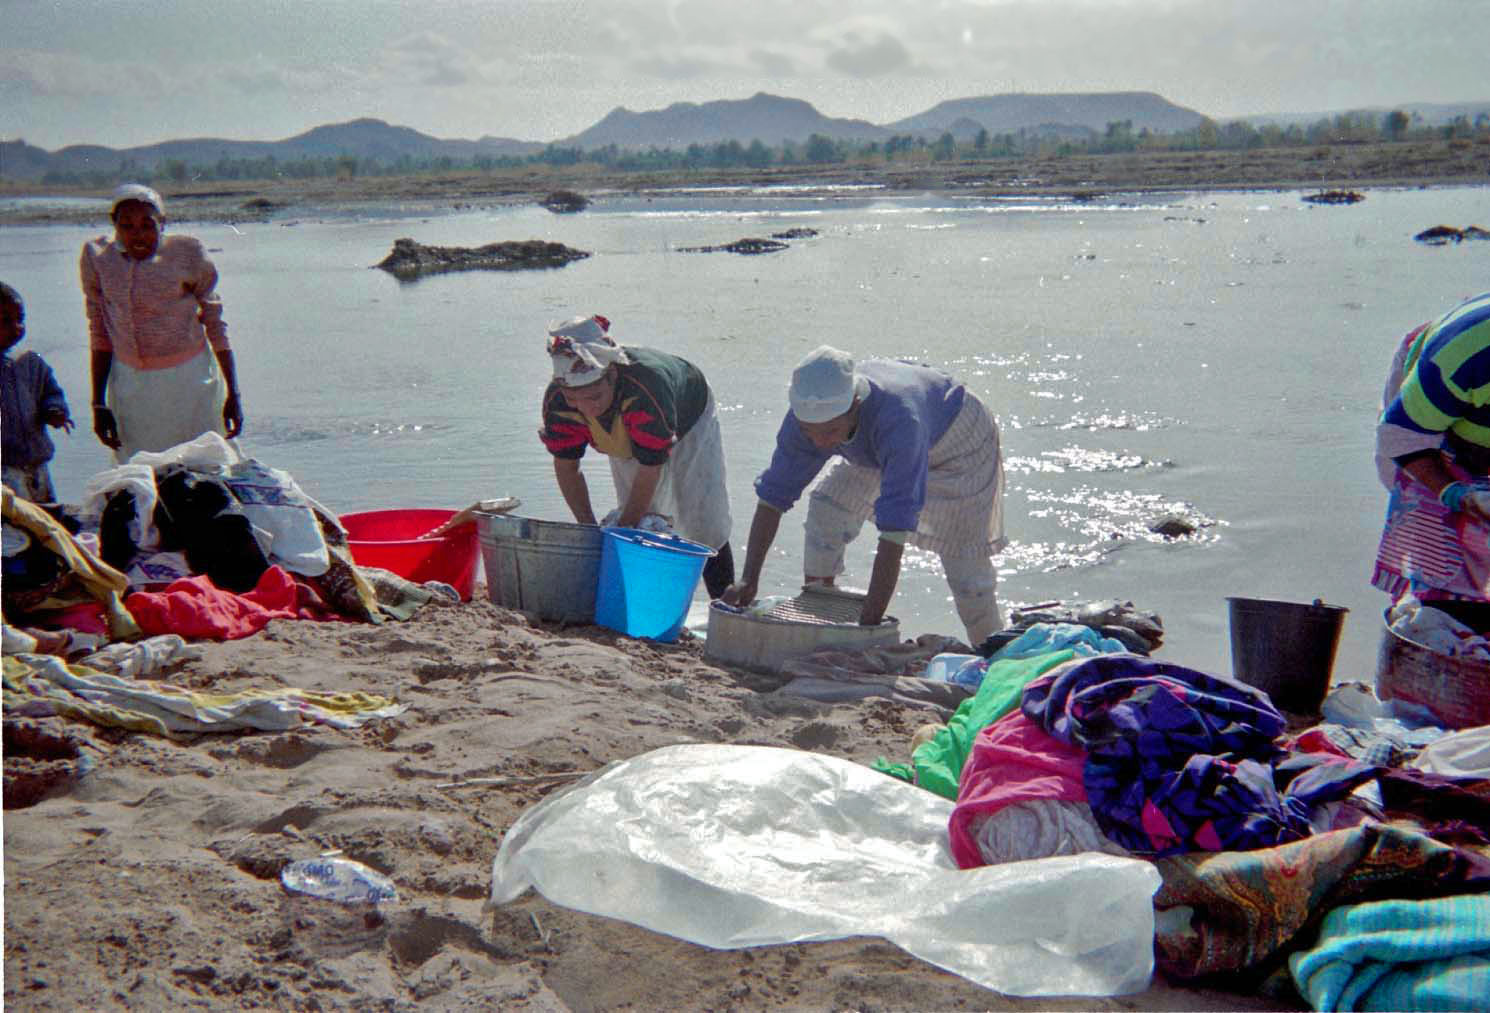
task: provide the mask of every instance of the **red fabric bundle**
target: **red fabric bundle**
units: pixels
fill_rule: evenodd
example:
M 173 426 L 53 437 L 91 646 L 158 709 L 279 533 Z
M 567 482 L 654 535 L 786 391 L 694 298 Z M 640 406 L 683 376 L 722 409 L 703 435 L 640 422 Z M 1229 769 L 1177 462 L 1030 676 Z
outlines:
M 299 589 L 293 577 L 280 566 L 272 566 L 265 571 L 253 591 L 241 595 L 219 589 L 204 575 L 177 580 L 159 592 L 138 592 L 128 596 L 123 603 L 147 635 L 174 633 L 188 639 L 230 640 L 249 636 L 264 628 L 273 619 L 322 619 L 320 611 L 301 607 Z

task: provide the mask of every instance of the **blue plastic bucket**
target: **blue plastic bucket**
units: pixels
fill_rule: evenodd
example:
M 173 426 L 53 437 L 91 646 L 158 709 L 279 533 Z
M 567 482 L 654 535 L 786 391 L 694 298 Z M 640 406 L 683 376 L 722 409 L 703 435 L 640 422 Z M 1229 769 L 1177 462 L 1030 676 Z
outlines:
M 680 632 L 704 566 L 716 550 L 678 536 L 627 528 L 607 528 L 604 535 L 596 594 L 595 623 L 629 636 L 673 643 Z

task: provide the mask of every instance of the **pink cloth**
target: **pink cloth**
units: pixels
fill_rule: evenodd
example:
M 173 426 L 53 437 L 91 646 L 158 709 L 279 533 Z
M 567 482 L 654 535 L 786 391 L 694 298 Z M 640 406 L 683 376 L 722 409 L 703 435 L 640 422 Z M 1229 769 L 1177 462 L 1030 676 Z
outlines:
M 1376 588 L 1388 592 L 1394 599 L 1409 591 L 1425 602 L 1444 599 L 1490 601 L 1490 527 L 1464 512 L 1452 513 L 1441 504 L 1436 495 L 1401 468 L 1394 475 L 1387 512 L 1371 582 Z M 1448 471 L 1459 481 L 1472 481 L 1472 475 L 1450 462 Z
M 106 351 L 134 369 L 145 370 L 168 368 L 182 364 L 201 352 L 205 341 L 218 351 L 230 348 L 221 300 L 215 292 L 218 274 L 200 241 L 185 235 L 161 235 L 155 255 L 143 261 L 130 257 L 107 235 L 84 244 L 79 262 L 91 351 Z
M 1411 590 L 1420 601 L 1451 600 L 1490 601 L 1490 527 L 1464 513 L 1451 513 L 1427 487 L 1396 465 L 1394 458 L 1420 451 L 1441 449 L 1444 434 L 1420 432 L 1384 422 L 1378 425 L 1376 459 L 1379 476 L 1389 492 L 1388 510 L 1370 583 L 1396 600 Z M 1422 352 L 1420 340 L 1432 324 L 1427 322 L 1406 334 L 1395 354 L 1383 395 L 1383 411 L 1390 407 Z M 1479 479 L 1454 462 L 1447 463 L 1453 479 L 1470 484 Z
M 990 815 L 1013 803 L 1043 800 L 1087 802 L 1083 774 L 1086 752 L 1055 739 L 1017 709 L 982 729 L 977 735 L 961 775 L 957 800 L 949 822 L 950 848 L 960 869 L 984 865 L 981 852 L 970 830 L 976 817 Z
M 102 605 L 96 602 L 88 602 L 45 613 L 38 623 L 44 629 L 68 629 L 83 633 L 100 635 L 106 638 L 110 636 L 106 611 Z
M 254 590 L 245 594 L 237 594 L 219 589 L 204 575 L 174 581 L 162 592 L 138 592 L 128 596 L 124 603 L 146 635 L 173 633 L 189 638 L 226 640 L 247 637 L 259 631 L 273 619 L 318 618 L 312 611 L 298 607 L 299 593 L 295 580 L 282 567 L 274 566 L 266 570 Z

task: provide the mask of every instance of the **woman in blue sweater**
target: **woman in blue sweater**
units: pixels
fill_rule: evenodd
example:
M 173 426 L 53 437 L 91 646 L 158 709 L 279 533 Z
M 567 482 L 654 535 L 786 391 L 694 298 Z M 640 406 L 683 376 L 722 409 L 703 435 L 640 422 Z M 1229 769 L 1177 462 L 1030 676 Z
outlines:
M 939 555 L 957 610 L 973 647 L 1001 627 L 993 557 L 1004 545 L 1002 506 L 1004 481 L 997 424 L 980 400 L 949 375 L 929 367 L 888 360 L 854 361 L 847 352 L 822 345 L 797 364 L 789 390 L 790 409 L 780 428 L 771 462 L 755 483 L 758 500 L 741 577 L 723 596 L 727 603 L 743 606 L 756 599 L 762 566 L 784 512 L 789 510 L 832 458 L 838 459 L 809 497 L 804 550 L 804 575 L 808 583 L 832 584 L 843 571 L 845 549 L 872 515 L 880 536 L 860 623 L 872 626 L 882 621 L 897 584 L 906 543 Z

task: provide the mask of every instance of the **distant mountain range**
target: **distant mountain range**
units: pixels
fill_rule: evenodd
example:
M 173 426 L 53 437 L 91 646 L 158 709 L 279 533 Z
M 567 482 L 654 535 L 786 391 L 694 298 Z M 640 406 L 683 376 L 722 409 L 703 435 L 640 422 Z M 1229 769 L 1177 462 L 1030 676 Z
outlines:
M 746 146 L 756 139 L 769 146 L 805 142 L 816 133 L 834 140 L 882 141 L 893 136 L 913 135 L 933 140 L 948 131 L 962 142 L 985 130 L 992 134 L 1027 132 L 1077 138 L 1100 134 L 1111 121 L 1130 121 L 1133 130 L 1166 133 L 1194 128 L 1207 117 L 1147 91 L 1055 94 L 1018 93 L 947 100 L 917 115 L 881 126 L 863 120 L 826 117 L 807 101 L 759 93 L 748 99 L 674 104 L 658 111 L 634 112 L 619 106 L 587 130 L 551 143 L 557 147 L 643 149 L 683 149 L 693 144 L 711 145 L 734 140 Z M 546 143 L 488 136 L 475 140 L 441 139 L 375 119 L 362 119 L 320 127 L 281 141 L 240 141 L 212 138 L 185 139 L 123 149 L 78 144 L 50 152 L 18 140 L 0 142 L 0 179 L 27 181 L 127 172 L 157 170 L 163 163 L 176 162 L 184 166 L 215 166 L 225 161 L 274 159 L 282 166 L 308 160 L 351 158 L 392 166 L 450 159 L 451 164 L 470 165 L 484 158 L 522 157 L 544 150 Z M 1490 110 L 1489 102 L 1448 106 L 1411 105 L 1399 107 L 1432 123 Z M 1250 122 L 1314 122 L 1331 114 L 1243 117 Z
M 614 144 L 619 148 L 685 148 L 691 144 L 713 144 L 734 140 L 747 144 L 757 139 L 770 146 L 786 141 L 802 143 L 815 133 L 834 140 L 881 141 L 900 134 L 934 138 L 949 131 L 960 139 L 985 129 L 991 134 L 1031 131 L 1084 135 L 1104 130 L 1108 122 L 1130 120 L 1135 130 L 1167 132 L 1192 128 L 1204 121 L 1202 114 L 1173 104 L 1153 93 L 1126 92 L 1087 94 L 1012 94 L 945 101 L 922 113 L 882 126 L 862 120 L 825 117 L 806 101 L 759 93 L 747 100 L 674 104 L 659 111 L 633 112 L 621 106 L 581 133 L 554 143 L 560 146 L 595 148 Z
M 465 165 L 484 155 L 490 158 L 529 155 L 545 148 L 541 144 L 488 136 L 480 140 L 442 140 L 406 127 L 395 127 L 378 119 L 355 119 L 349 122 L 318 127 L 287 140 L 223 140 L 216 137 L 197 137 L 137 147 L 106 147 L 95 145 L 74 145 L 49 152 L 21 141 L 0 142 L 0 179 L 38 180 L 50 173 L 67 174 L 108 173 L 129 162 L 150 170 L 173 159 L 187 165 L 215 165 L 219 162 L 272 158 L 284 165 L 304 159 L 340 158 L 345 155 L 396 165 L 404 157 L 416 162 L 445 157 Z
M 188 165 L 212 166 L 222 161 L 273 159 L 282 164 L 347 156 L 395 164 L 405 157 L 414 162 L 448 157 L 455 163 L 469 164 L 478 157 L 523 156 L 543 149 L 543 144 L 487 136 L 475 141 L 438 139 L 406 127 L 394 126 L 377 119 L 365 118 L 344 123 L 317 127 L 297 136 L 278 141 L 240 141 L 212 138 L 182 139 L 123 149 L 91 145 L 72 145 L 50 153 L 21 141 L 0 142 L 0 180 L 37 181 L 48 173 L 81 174 L 113 171 L 128 162 L 142 169 L 152 169 L 174 159 Z

